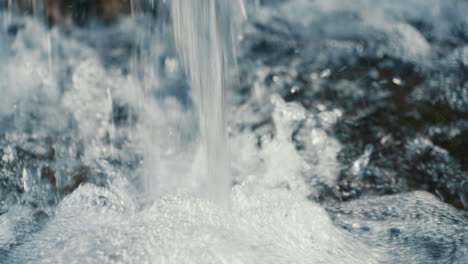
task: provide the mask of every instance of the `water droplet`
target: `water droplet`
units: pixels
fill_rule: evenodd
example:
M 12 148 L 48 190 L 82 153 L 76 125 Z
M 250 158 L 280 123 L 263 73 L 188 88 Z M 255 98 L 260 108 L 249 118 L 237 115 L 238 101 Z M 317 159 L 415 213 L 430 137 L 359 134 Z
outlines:
M 323 70 L 320 74 L 320 78 L 326 78 L 330 76 L 331 74 L 331 70 L 329 69 L 325 69 L 327 70 Z
M 395 76 L 392 80 L 393 83 L 397 85 L 402 86 L 403 85 L 403 81 L 400 79 L 396 77 Z

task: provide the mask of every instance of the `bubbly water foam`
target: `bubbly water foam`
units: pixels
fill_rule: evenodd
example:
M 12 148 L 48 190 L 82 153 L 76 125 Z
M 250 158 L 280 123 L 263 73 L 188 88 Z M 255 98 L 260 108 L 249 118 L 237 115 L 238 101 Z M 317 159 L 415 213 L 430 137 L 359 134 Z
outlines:
M 310 111 L 298 103 L 285 101 L 279 94 L 285 86 L 295 90 L 295 63 L 279 68 L 256 62 L 239 61 L 240 68 L 251 73 L 240 83 L 253 88 L 248 94 L 228 82 L 234 62 L 232 17 L 237 4 L 225 1 L 189 1 L 173 0 L 171 4 L 172 24 L 153 28 L 155 21 L 143 15 L 121 19 L 116 25 L 75 30 L 67 35 L 55 28 L 49 30 L 41 23 L 30 18 L 1 14 L 0 61 L 0 125 L 1 139 L 0 188 L 0 263 L 406 263 L 467 263 L 466 215 L 424 192 L 418 192 L 360 199 L 354 202 L 321 205 L 307 198 L 316 194 L 318 183 L 335 183 L 341 168 L 336 156 L 343 146 L 330 135 L 330 130 L 343 114 L 340 109 L 323 109 L 318 112 Z M 276 1 L 270 6 L 241 5 L 255 22 L 247 21 L 243 33 L 244 45 L 258 38 L 252 26 L 272 25 L 267 34 L 280 35 L 287 19 L 300 30 L 309 28 L 325 13 L 340 9 L 351 11 L 360 8 L 340 5 L 335 1 L 298 1 Z M 387 52 L 426 64 L 427 46 L 416 35 L 417 45 L 406 51 L 408 39 L 404 37 L 381 48 Z M 385 36 L 395 36 L 408 31 L 383 18 L 375 27 L 350 24 L 350 30 L 362 30 L 359 37 L 369 38 L 376 29 Z M 424 2 L 411 0 L 409 5 L 386 5 L 387 11 L 417 17 L 426 17 Z M 367 149 L 355 164 L 356 176 L 367 165 L 372 149 Z M 308 42 L 308 31 L 302 31 L 282 42 Z M 341 24 L 327 28 L 329 34 L 351 39 L 349 33 L 340 31 Z M 336 46 L 328 52 L 346 54 L 355 47 Z M 282 72 L 281 77 L 266 81 L 273 72 Z M 87 180 L 75 189 L 71 186 L 82 177 Z M 232 104 L 224 104 L 223 87 Z M 367 8 L 380 10 L 368 1 L 362 1 Z M 296 45 L 309 53 L 314 46 Z M 218 205 L 227 199 L 231 204 L 230 208 Z M 239 57 L 257 56 L 240 51 Z M 281 61 L 286 59 L 276 54 L 275 60 Z M 152 191 L 152 198 L 141 194 Z M 317 17 L 303 15 L 313 12 Z

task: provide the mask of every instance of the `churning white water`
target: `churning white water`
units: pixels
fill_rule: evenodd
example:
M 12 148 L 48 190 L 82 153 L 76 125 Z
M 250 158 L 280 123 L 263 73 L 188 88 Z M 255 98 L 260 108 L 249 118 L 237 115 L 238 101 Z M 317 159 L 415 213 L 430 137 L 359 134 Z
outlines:
M 359 1 L 355 4 L 324 0 L 258 1 L 249 2 L 214 0 L 186 1 L 159 1 L 157 19 L 143 13 L 121 19 L 113 25 L 95 25 L 67 32 L 57 27 L 48 28 L 37 19 L 0 13 L 0 263 L 328 263 L 467 263 L 466 215 L 423 190 L 383 196 L 365 196 L 350 202 L 319 202 L 319 185 L 335 185 L 343 168 L 337 156 L 345 145 L 333 137 L 333 126 L 342 121 L 344 110 L 319 104 L 312 110 L 286 98 L 307 86 L 310 92 L 326 84 L 331 69 L 316 70 L 313 64 L 340 63 L 340 58 L 364 53 L 364 43 L 382 54 L 411 62 L 422 67 L 433 61 L 431 44 L 405 20 L 439 21 L 434 30 L 442 35 L 449 31 L 444 19 L 444 1 L 430 0 L 432 10 L 425 1 Z M 359 180 L 372 157 L 369 146 L 350 167 L 354 177 Z M 360 79 L 335 84 L 344 94 L 362 84 Z M 449 55 L 466 64 L 466 47 Z M 463 14 L 454 12 L 449 15 L 463 25 Z M 441 67 L 451 68 L 452 60 L 441 61 Z M 328 39 L 318 46 L 319 38 Z M 242 74 L 236 74 L 236 63 Z M 238 52 L 234 48 L 241 39 Z M 244 22 L 238 16 L 249 17 Z

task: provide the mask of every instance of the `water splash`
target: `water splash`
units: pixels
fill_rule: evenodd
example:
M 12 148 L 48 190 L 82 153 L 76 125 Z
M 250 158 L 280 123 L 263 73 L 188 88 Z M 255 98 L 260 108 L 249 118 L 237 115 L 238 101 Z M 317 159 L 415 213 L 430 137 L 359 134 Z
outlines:
M 154 202 L 142 198 L 139 184 L 141 160 L 155 164 L 156 172 L 143 168 L 161 181 L 156 188 L 148 186 L 153 192 L 189 187 L 200 193 L 205 187 L 217 188 L 207 173 L 193 176 L 196 187 L 186 183 L 191 171 L 192 154 L 203 142 L 187 143 L 171 133 L 199 130 L 192 106 L 206 101 L 196 97 L 196 86 L 191 85 L 195 103 L 182 106 L 183 97 L 173 91 L 188 91 L 173 49 L 172 34 L 156 37 L 142 25 L 150 26 L 153 20 L 142 20 L 138 14 L 105 28 L 93 27 L 62 34 L 28 18 L 18 18 L 14 28 L 0 13 L 0 51 L 0 91 L 0 263 L 73 263 L 79 260 L 89 263 L 396 263 L 467 263 L 466 215 L 424 192 L 364 197 L 352 202 L 333 202 L 342 167 L 339 152 L 353 143 L 337 141 L 333 127 L 347 117 L 346 105 L 337 107 L 320 98 L 321 85 L 331 86 L 338 96 L 351 96 L 343 102 L 372 98 L 373 90 L 363 90 L 361 78 L 339 83 L 331 82 L 342 69 L 342 61 L 333 64 L 337 57 L 353 58 L 363 49 L 353 46 L 353 40 L 373 43 L 376 30 L 389 38 L 378 48 L 395 56 L 406 56 L 406 38 L 398 38 L 393 28 L 407 32 L 387 21 L 381 21 L 384 26 L 370 29 L 350 20 L 363 16 L 343 16 L 341 9 L 351 12 L 355 7 L 339 5 L 337 0 L 256 1 L 256 7 L 247 5 L 247 12 L 253 21 L 246 26 L 243 50 L 251 63 L 241 59 L 240 68 L 247 72 L 238 90 L 226 89 L 240 97 L 230 119 L 229 143 L 232 144 L 235 185 L 230 195 L 231 209 L 221 208 L 206 200 L 178 194 L 159 195 Z M 214 39 L 208 29 L 191 44 L 178 41 L 180 51 L 200 59 L 195 65 L 206 67 L 207 62 L 224 63 L 221 50 L 230 44 L 223 25 L 217 24 Z M 349 173 L 354 182 L 386 179 L 381 175 L 372 175 L 379 150 L 377 141 L 374 150 L 359 148 L 353 163 L 343 171 Z M 439 162 L 423 170 L 432 170 L 436 176 L 450 171 L 441 148 L 435 148 L 430 140 L 415 140 L 405 152 L 415 156 L 426 153 L 437 156 Z M 214 72 L 222 74 L 215 78 L 211 70 L 193 69 L 186 57 L 184 62 L 190 75 L 207 76 L 203 84 L 225 84 L 228 67 Z M 426 1 L 396 1 L 397 14 L 411 7 L 425 19 Z M 451 70 L 453 57 L 466 60 L 466 48 L 458 50 L 441 62 L 440 69 Z M 225 3 L 206 1 L 215 18 L 222 22 Z M 194 42 L 218 47 L 216 56 L 203 45 L 201 54 L 191 46 Z M 224 195 L 221 191 L 207 188 L 205 197 L 219 199 L 212 194 Z M 209 162 L 206 149 L 200 155 L 205 171 Z M 403 86 L 408 89 L 408 76 L 395 75 Z M 178 17 L 185 21 L 198 21 L 199 17 Z M 221 86 L 200 87 L 200 91 L 210 91 Z M 414 56 L 410 60 L 422 67 L 424 63 Z M 308 19 L 315 19 L 310 27 L 301 23 Z M 381 70 L 371 78 L 382 81 Z M 154 150 L 150 154 L 142 151 L 142 145 Z M 329 17 L 322 13 L 338 11 L 336 15 Z M 197 9 L 184 13 L 193 14 L 204 13 Z M 343 187 L 346 192 L 363 189 Z M 79 186 L 80 176 L 88 182 Z M 466 185 L 459 185 L 460 196 Z M 358 37 L 349 36 L 353 32 L 360 32 Z M 52 56 L 53 68 L 47 71 Z M 444 20 L 432 18 L 441 25 Z

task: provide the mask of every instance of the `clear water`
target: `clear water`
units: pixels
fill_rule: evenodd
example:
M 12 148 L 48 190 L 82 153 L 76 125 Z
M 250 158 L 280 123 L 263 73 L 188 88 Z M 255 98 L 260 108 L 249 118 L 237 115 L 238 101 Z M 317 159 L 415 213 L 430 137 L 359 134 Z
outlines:
M 326 66 L 364 52 L 381 53 L 410 61 L 418 66 L 435 65 L 450 70 L 455 59 L 466 65 L 466 46 L 436 61 L 441 48 L 405 21 L 418 20 L 433 25 L 432 38 L 448 39 L 457 25 L 468 25 L 461 9 L 467 3 L 457 0 L 458 10 L 443 1 L 356 1 L 349 3 L 334 1 L 254 1 L 243 4 L 209 1 L 175 1 L 169 7 L 173 22 L 157 20 L 143 14 L 121 19 L 113 26 L 98 25 L 66 33 L 56 28 L 49 29 L 33 18 L 4 13 L 0 15 L 0 155 L 0 263 L 464 263 L 468 262 L 467 215 L 423 191 L 407 192 L 393 195 L 364 197 L 350 202 L 320 203 L 311 198 L 318 196 L 320 184 L 335 185 L 343 168 L 337 156 L 346 145 L 336 139 L 330 131 L 344 114 L 344 110 L 319 103 L 312 110 L 296 102 L 286 102 L 283 98 L 302 89 L 297 75 L 306 73 L 313 90 L 324 84 L 332 73 Z M 361 177 L 372 157 L 373 147 L 364 149 L 350 168 L 355 178 Z M 359 98 L 358 80 L 337 87 Z M 231 80 L 236 63 L 239 70 L 238 84 Z M 235 55 L 233 38 L 241 42 Z M 205 11 L 209 16 L 196 16 Z M 236 35 L 234 26 L 240 26 Z

